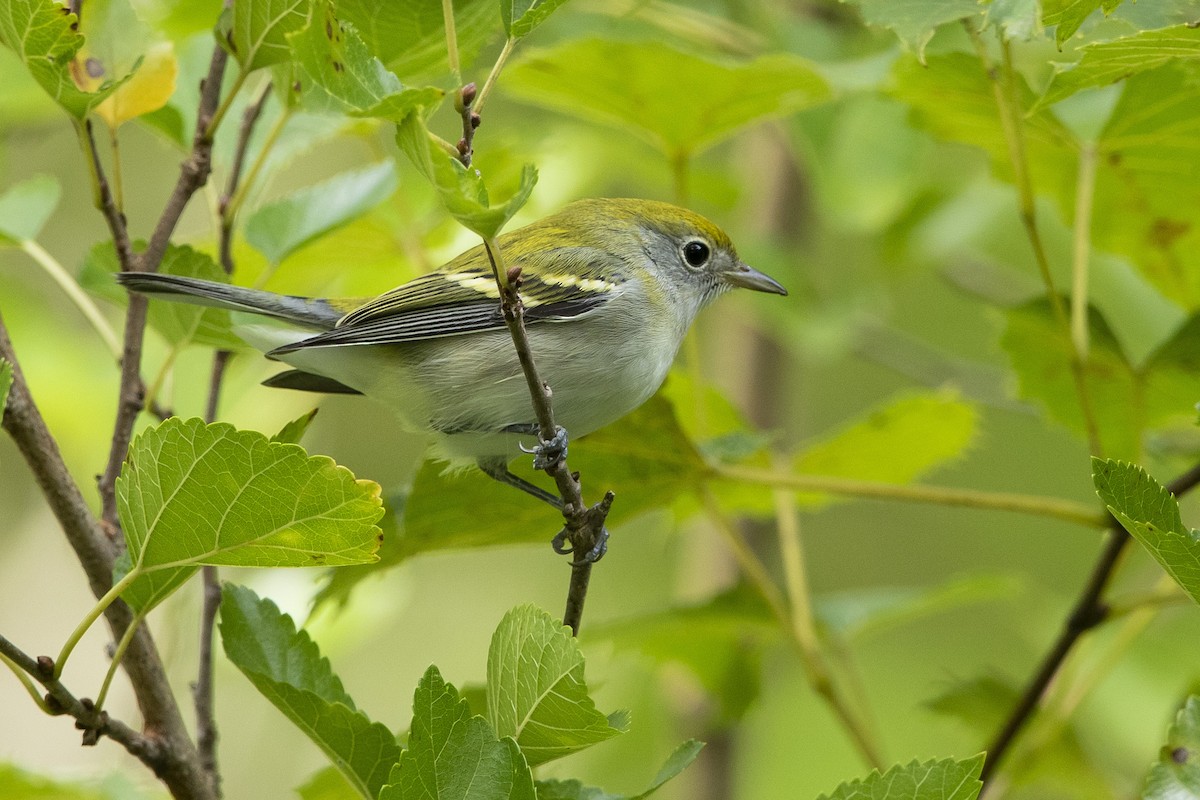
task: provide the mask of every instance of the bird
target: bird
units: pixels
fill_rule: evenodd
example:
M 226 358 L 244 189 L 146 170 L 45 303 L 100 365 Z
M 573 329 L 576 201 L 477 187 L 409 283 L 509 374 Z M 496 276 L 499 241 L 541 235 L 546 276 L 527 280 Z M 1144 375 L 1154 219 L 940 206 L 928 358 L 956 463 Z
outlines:
M 270 358 L 293 367 L 264 381 L 268 386 L 321 392 L 363 394 L 391 406 L 405 429 L 432 434 L 431 455 L 454 468 L 476 466 L 487 475 L 562 509 L 562 499 L 511 473 L 509 463 L 521 454 L 539 450 L 550 459 L 566 448 L 566 431 L 575 439 L 619 420 L 650 398 L 662 384 L 685 336 L 702 307 L 734 287 L 786 296 L 785 287 L 741 261 L 728 235 L 704 216 L 666 202 L 640 199 L 600 198 L 574 201 L 557 213 L 498 237 L 498 247 L 508 268 L 519 268 L 519 291 L 530 348 L 542 378 L 551 388 L 561 440 L 541 443 L 527 384 L 501 310 L 500 291 L 484 244 L 468 250 L 436 270 L 373 298 L 334 299 L 293 296 L 170 274 L 121 271 L 115 279 L 129 290 L 159 298 L 245 312 L 234 317 L 234 333 Z

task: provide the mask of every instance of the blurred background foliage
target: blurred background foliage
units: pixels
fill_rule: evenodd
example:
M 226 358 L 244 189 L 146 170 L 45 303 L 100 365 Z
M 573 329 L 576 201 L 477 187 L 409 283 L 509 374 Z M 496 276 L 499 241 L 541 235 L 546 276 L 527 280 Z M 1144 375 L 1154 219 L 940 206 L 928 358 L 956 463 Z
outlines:
M 1084 427 L 1068 371 L 1071 345 L 1056 324 L 1020 211 L 1032 202 L 1054 284 L 1066 295 L 1083 265 L 1090 313 L 1076 314 L 1075 342 L 1086 336 L 1099 437 L 1106 455 L 1137 461 L 1165 480 L 1200 454 L 1194 406 L 1200 398 L 1200 226 L 1200 29 L 1196 2 L 938 1 L 572 0 L 517 46 L 488 101 L 476 142 L 477 163 L 494 187 L 516 186 L 522 163 L 536 163 L 540 180 L 514 227 L 585 196 L 640 196 L 683 203 L 720 222 L 746 260 L 790 288 L 789 297 L 729 296 L 704 315 L 664 392 L 618 431 L 601 432 L 571 448 L 588 497 L 616 488 L 610 553 L 595 571 L 582 640 L 599 706 L 632 709 L 632 732 L 548 769 L 618 790 L 638 790 L 682 738 L 709 742 L 695 765 L 658 795 L 665 798 L 810 798 L 868 769 L 810 683 L 795 647 L 739 575 L 737 561 L 696 495 L 707 457 L 805 473 L 900 484 L 911 481 L 1095 503 Z M 815 616 L 830 666 L 864 708 L 887 764 L 980 752 L 1059 625 L 1099 548 L 1098 530 L 1039 515 L 805 494 L 795 498 Z M 445 477 L 422 463 L 423 443 L 366 400 L 326 398 L 304 444 L 383 484 L 389 507 L 383 569 L 228 572 L 307 623 L 352 693 L 393 728 L 407 725 L 412 687 L 431 662 L 459 686 L 481 683 L 489 634 L 506 610 L 522 602 L 559 609 L 568 572 L 547 546 L 555 516 L 473 476 Z M 106 275 L 115 265 L 73 128 L 12 50 L 0 47 L 0 305 L 34 395 L 90 500 L 107 451 L 119 380 L 111 349 L 55 282 L 54 263 L 78 279 L 118 331 L 122 298 Z M 269 99 L 248 151 L 255 160 L 233 238 L 237 282 L 303 295 L 372 295 L 432 269 L 476 240 L 443 212 L 435 192 L 396 148 L 392 123 L 288 107 L 283 96 Z M 1142 552 L 1129 553 L 1113 592 L 1122 613 L 1083 642 L 1000 787 L 1011 798 L 1116 798 L 1136 792 L 1180 703 L 1197 681 L 1198 616 L 1160 583 L 1160 569 Z M 116 173 L 133 238 L 148 237 L 191 139 L 199 79 L 208 63 L 220 0 L 85 0 L 85 56 L 146 83 L 95 114 L 104 161 Z M 0 439 L 0 504 L 7 512 L 0 572 L 0 628 L 31 652 L 51 652 L 93 601 L 16 449 Z M 283 796 L 321 766 L 323 757 L 223 662 L 216 677 L 226 797 Z M 0 758 L 37 773 L 105 783 L 104 796 L 158 797 L 158 785 L 114 745 L 80 749 L 71 727 L 37 713 L 14 681 L 0 681 Z M 438 3 L 341 0 L 335 11 L 406 85 L 452 88 Z M 212 352 L 229 334 L 162 309 L 144 366 L 161 402 L 183 417 L 202 414 Z M 248 352 L 233 358 L 220 419 L 270 434 L 312 407 L 314 397 L 259 387 L 272 367 Z M 232 157 L 241 111 L 271 76 L 259 71 L 242 86 L 217 137 L 214 178 L 185 214 L 173 241 L 215 256 L 214 209 Z M 719 481 L 711 492 L 779 582 L 784 578 L 772 525 L 777 499 L 764 486 Z M 464 79 L 482 82 L 505 43 L 493 0 L 455 2 Z M 151 620 L 182 697 L 193 671 L 199 592 L 189 586 Z M 1033 197 L 1023 196 L 995 94 L 1017 104 Z M 92 631 L 67 674 L 83 682 L 105 670 L 102 634 Z M 445 102 L 428 124 L 453 142 L 459 120 Z M 109 705 L 117 716 L 137 716 L 120 682 Z M 636 437 L 656 448 L 643 465 L 628 454 Z M 993 83 L 1008 54 L 1014 81 Z

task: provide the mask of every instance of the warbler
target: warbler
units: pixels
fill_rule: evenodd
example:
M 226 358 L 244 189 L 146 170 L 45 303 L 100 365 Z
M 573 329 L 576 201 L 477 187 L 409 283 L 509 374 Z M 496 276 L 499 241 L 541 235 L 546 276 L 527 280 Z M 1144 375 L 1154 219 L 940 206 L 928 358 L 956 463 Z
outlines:
M 132 291 L 266 317 L 286 324 L 235 320 L 234 333 L 270 357 L 295 367 L 265 381 L 265 385 L 320 392 L 365 394 L 393 407 L 408 430 L 433 434 L 432 455 L 455 466 L 475 464 L 487 474 L 561 508 L 560 498 L 510 473 L 508 463 L 539 440 L 529 391 L 501 311 L 500 294 L 487 252 L 482 244 L 456 257 L 441 268 L 372 299 L 326 299 L 291 296 L 179 276 L 133 272 L 118 273 L 117 280 Z M 667 203 L 636 199 L 595 199 L 576 201 L 557 213 L 497 239 L 506 266 L 520 268 L 520 292 L 531 351 L 542 377 L 552 389 L 556 423 L 577 438 L 617 420 L 649 399 L 662 384 L 684 337 L 702 306 L 734 286 L 786 296 L 780 283 L 740 261 L 727 234 L 702 216 Z M 565 439 L 546 446 L 565 448 Z

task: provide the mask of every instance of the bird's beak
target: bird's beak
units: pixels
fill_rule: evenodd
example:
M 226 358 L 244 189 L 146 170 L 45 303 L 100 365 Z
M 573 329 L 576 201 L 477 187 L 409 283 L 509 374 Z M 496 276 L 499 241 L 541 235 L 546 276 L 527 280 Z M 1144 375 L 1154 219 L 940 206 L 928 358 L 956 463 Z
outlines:
M 721 273 L 723 280 L 731 286 L 787 296 L 788 292 L 781 284 L 765 274 L 739 261 L 732 269 Z

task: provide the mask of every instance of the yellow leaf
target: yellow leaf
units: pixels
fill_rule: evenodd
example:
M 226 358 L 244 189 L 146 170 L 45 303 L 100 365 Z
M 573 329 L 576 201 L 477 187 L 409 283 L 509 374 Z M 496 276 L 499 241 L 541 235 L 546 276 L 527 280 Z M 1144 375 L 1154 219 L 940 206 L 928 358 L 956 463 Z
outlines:
M 129 80 L 121 86 L 107 99 L 95 108 L 95 112 L 114 130 L 126 121 L 156 110 L 165 105 L 174 92 L 177 74 L 177 64 L 172 43 L 164 42 L 153 46 L 146 53 L 140 66 Z

